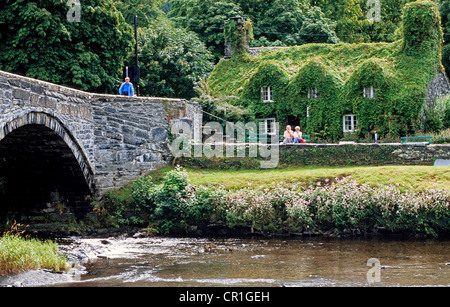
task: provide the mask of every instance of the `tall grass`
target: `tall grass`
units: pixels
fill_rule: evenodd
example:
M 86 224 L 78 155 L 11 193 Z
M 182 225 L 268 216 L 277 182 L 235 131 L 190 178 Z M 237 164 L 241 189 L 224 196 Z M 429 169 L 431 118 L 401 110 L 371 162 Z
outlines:
M 448 129 L 444 129 L 439 132 L 418 133 L 414 136 L 432 136 L 433 138 L 433 142 L 436 144 L 450 144 L 450 128 L 446 128 Z
M 22 272 L 28 270 L 34 270 L 42 268 L 58 271 L 66 269 L 67 265 L 66 259 L 58 251 L 58 247 L 56 243 L 52 241 L 41 241 L 37 239 L 30 239 L 24 238 L 17 234 L 9 233 L 5 233 L 0 239 L 0 275 L 5 275 Z

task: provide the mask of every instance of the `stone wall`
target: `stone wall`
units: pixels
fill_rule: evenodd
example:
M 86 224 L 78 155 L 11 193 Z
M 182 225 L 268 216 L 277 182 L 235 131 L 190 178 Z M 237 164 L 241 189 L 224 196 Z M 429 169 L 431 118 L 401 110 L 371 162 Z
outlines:
M 0 71 L 0 142 L 7 134 L 20 127 L 34 124 L 43 125 L 55 131 L 67 144 L 84 173 L 85 179 L 94 194 L 101 195 L 111 190 L 119 188 L 140 176 L 166 164 L 170 156 L 168 145 L 168 134 L 170 121 L 184 120 L 190 123 L 193 138 L 201 136 L 201 108 L 199 104 L 180 99 L 141 97 L 130 97 L 113 95 L 93 94 L 46 82 Z
M 450 160 L 450 144 L 432 144 L 428 145 L 424 143 L 410 144 L 390 143 L 388 144 L 315 144 L 287 145 L 280 146 L 280 164 L 287 165 L 314 165 L 331 166 L 354 165 L 386 165 L 390 164 L 401 165 L 433 165 L 435 160 L 440 159 Z
M 185 118 L 193 127 L 194 121 L 193 117 L 198 105 L 183 100 L 171 99 L 145 98 L 136 97 L 131 99 L 127 97 L 110 95 L 93 95 L 90 101 L 92 108 L 92 116 L 95 127 L 93 133 L 94 148 L 95 174 L 97 181 L 96 187 L 103 193 L 123 186 L 140 176 L 145 175 L 150 171 L 166 165 L 171 158 L 171 154 L 168 143 L 169 122 L 171 123 Z
M 427 92 L 426 99 L 424 107 L 429 108 L 433 107 L 434 103 L 435 102 L 437 98 L 450 94 L 450 85 L 449 80 L 445 73 L 446 72 L 437 72 L 436 76 L 433 79 L 429 85 L 427 89 Z

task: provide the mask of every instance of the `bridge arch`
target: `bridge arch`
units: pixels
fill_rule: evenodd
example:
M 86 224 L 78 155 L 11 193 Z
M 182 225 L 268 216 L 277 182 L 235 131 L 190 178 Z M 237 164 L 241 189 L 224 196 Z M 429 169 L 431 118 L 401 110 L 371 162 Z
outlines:
M 93 172 L 89 162 L 81 147 L 73 136 L 60 120 L 54 116 L 43 112 L 30 112 L 18 117 L 14 118 L 3 125 L 0 129 L 0 142 L 10 133 L 17 129 L 27 125 L 42 125 L 54 131 L 63 140 L 73 153 L 75 158 L 78 162 L 88 186 L 94 193 L 93 176 Z
M 20 219 L 15 215 L 30 216 L 30 211 L 38 212 L 37 215 L 49 210 L 49 203 L 58 202 L 63 203 L 63 199 L 67 199 L 68 207 L 76 207 L 74 211 L 81 215 L 86 212 L 88 204 L 85 197 L 94 194 L 93 172 L 89 162 L 80 145 L 67 127 L 56 117 L 48 113 L 32 111 L 8 120 L 0 128 L 0 177 L 4 182 L 0 184 L 0 198 L 5 199 L 0 209 L 0 215 L 10 217 L 10 213 L 14 211 L 14 219 Z

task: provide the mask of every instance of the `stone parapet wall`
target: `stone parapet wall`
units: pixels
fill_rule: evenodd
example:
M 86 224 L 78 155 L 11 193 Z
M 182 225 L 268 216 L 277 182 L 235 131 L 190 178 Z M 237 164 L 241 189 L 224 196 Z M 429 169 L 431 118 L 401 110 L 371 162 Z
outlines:
M 280 146 L 280 164 L 307 165 L 328 165 L 332 166 L 343 165 L 382 165 L 389 164 L 412 165 L 433 165 L 435 160 L 440 159 L 450 159 L 450 144 L 431 144 L 421 143 L 411 144 L 388 143 L 384 144 L 316 144 L 284 145 Z

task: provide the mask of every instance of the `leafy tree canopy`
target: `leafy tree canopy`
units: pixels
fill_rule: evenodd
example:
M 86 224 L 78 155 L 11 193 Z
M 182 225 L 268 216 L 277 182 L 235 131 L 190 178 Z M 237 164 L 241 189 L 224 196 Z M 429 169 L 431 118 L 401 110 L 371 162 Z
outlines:
M 37 0 L 33 1 L 15 0 L 1 0 L 0 5 L 0 69 L 5 70 L 56 83 L 72 86 L 89 91 L 114 92 L 117 85 L 117 80 L 125 58 L 131 49 L 133 44 L 132 29 L 124 20 L 122 15 L 116 8 L 113 0 L 85 0 L 81 2 L 79 22 L 70 22 L 67 14 L 70 8 L 65 0 Z
M 217 59 L 223 57 L 224 51 L 224 19 L 236 16 L 243 16 L 252 20 L 255 38 L 254 46 L 263 45 L 299 45 L 312 42 L 327 42 L 331 43 L 339 41 L 334 32 L 334 24 L 331 20 L 326 18 L 318 7 L 313 7 L 302 0 L 271 0 L 267 1 L 251 0 L 246 1 L 234 0 L 223 0 L 219 1 L 209 0 L 170 0 L 172 10 L 170 14 L 178 24 L 197 33 L 202 40 L 213 52 Z
M 164 13 L 161 8 L 164 4 L 166 0 L 121 0 L 115 2 L 117 9 L 121 12 L 125 19 L 127 23 L 134 26 L 134 16 L 137 15 L 138 27 L 146 27 L 150 24 L 153 23 L 164 15 Z
M 312 5 L 320 7 L 324 13 L 326 17 L 331 19 L 336 22 L 336 31 L 338 36 L 342 41 L 354 43 L 361 42 L 391 42 L 396 40 L 400 37 L 396 32 L 400 25 L 402 18 L 402 10 L 405 4 L 409 2 L 413 2 L 413 0 L 379 0 L 380 6 L 379 16 L 381 17 L 379 21 L 375 22 L 368 21 L 368 15 L 372 15 L 370 11 L 374 8 L 374 3 L 367 0 L 309 0 Z
M 201 78 L 206 78 L 213 68 L 212 55 L 206 48 L 194 32 L 187 31 L 181 28 L 176 28 L 170 20 L 161 19 L 157 27 L 140 28 L 138 32 L 139 58 L 141 65 L 141 94 L 145 95 L 187 98 L 189 99 L 195 95 L 194 86 L 199 82 Z
M 224 56 L 224 19 L 236 16 L 243 16 L 244 14 L 240 7 L 230 1 L 202 0 L 171 0 L 172 11 L 169 14 L 178 25 L 196 33 L 218 60 Z

